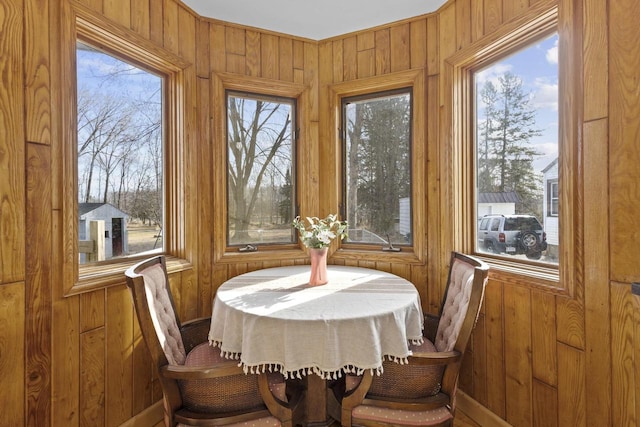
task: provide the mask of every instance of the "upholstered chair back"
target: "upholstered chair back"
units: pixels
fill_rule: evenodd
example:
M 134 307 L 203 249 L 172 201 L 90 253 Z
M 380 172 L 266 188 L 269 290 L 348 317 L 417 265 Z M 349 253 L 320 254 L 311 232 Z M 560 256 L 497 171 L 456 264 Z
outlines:
M 453 258 L 450 270 L 450 275 L 446 294 L 446 298 L 443 303 L 440 319 L 434 342 L 437 351 L 449 351 L 453 350 L 466 316 L 471 294 L 475 270 L 475 266 L 463 261 L 458 258 Z
M 162 264 L 158 263 L 138 272 L 144 278 L 145 294 L 152 322 L 157 336 L 169 364 L 176 365 L 183 365 L 186 358 L 186 351 L 183 343 L 173 302 L 169 289 L 167 280 L 167 276 Z

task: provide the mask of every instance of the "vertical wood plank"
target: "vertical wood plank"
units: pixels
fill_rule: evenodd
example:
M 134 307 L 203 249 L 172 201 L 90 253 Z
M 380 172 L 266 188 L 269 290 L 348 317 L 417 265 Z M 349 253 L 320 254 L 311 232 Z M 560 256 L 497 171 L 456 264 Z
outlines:
M 389 29 L 387 28 L 375 32 L 375 75 L 382 75 L 391 72 L 391 50 Z
M 488 34 L 494 31 L 498 28 L 503 21 L 503 0 L 484 0 L 484 17 L 483 24 L 485 32 L 483 33 Z
M 472 37 L 471 7 L 472 0 L 457 0 L 456 5 L 456 45 L 458 50 L 470 44 Z
M 427 20 L 427 74 L 430 76 L 438 74 L 440 71 L 440 64 L 439 60 L 440 56 L 439 51 L 439 14 L 430 16 Z M 431 116 L 433 120 L 438 116 Z
M 127 28 L 131 27 L 131 0 L 103 0 L 103 12 L 106 17 L 123 26 Z
M 0 88 L 0 154 L 0 190 L 0 266 L 0 285 L 24 280 L 25 262 L 25 237 L 23 231 L 25 227 L 25 168 L 25 137 L 23 123 L 24 102 L 23 81 L 24 70 L 22 62 L 23 54 L 22 36 L 23 32 L 23 0 L 10 0 L 3 3 L 0 15 L 0 27 L 4 31 L 0 41 L 0 50 L 2 57 L 0 64 L 0 74 L 3 78 Z
M 219 24 L 211 23 L 210 26 L 209 41 L 210 69 L 214 72 L 222 72 L 226 70 L 226 30 L 224 26 Z
M 532 424 L 532 398 L 531 394 L 532 382 L 531 337 L 531 291 L 525 287 L 504 286 L 504 307 L 505 353 L 506 395 L 506 419 L 510 424 L 526 426 Z
M 608 146 L 601 141 L 607 141 L 608 121 L 603 119 L 586 123 L 583 128 L 584 160 L 584 186 L 590 190 L 584 192 L 584 237 L 586 242 L 590 242 L 589 249 L 584 252 L 585 324 L 585 362 L 588 373 L 584 383 L 588 391 L 586 398 L 587 420 L 595 425 L 611 425 L 612 410 L 611 405 L 612 390 L 611 375 L 612 357 L 611 352 L 601 350 L 610 347 L 611 339 L 611 314 L 609 278 L 609 237 L 606 230 L 601 229 L 601 224 L 608 224 L 610 220 L 609 210 L 602 208 L 602 201 L 608 199 L 609 182 L 607 174 L 600 173 L 608 168 Z
M 261 75 L 266 78 L 273 79 L 279 79 L 279 38 L 276 36 L 268 34 L 263 34 L 260 41 L 261 51 L 260 50 L 261 66 Z
M 343 81 L 350 81 L 356 79 L 358 75 L 358 71 L 357 50 L 356 40 L 355 36 L 344 38 L 343 43 L 343 64 L 344 68 L 343 73 Z
M 153 383 L 155 372 L 153 362 L 143 338 L 137 318 L 133 322 L 134 327 L 133 334 L 133 370 L 132 387 L 133 391 L 132 412 L 133 416 L 143 411 L 156 401 L 153 396 Z
M 370 77 L 375 75 L 375 71 L 376 66 L 375 61 L 375 49 L 369 49 L 367 50 L 362 50 L 357 52 L 357 78 L 363 78 Z
M 105 318 L 105 290 L 98 290 L 94 292 L 85 293 L 80 296 L 80 331 L 85 332 L 104 326 Z
M 584 120 L 587 121 L 604 117 L 608 114 L 608 38 L 607 3 L 597 0 L 584 0 L 584 9 L 583 37 L 584 45 L 584 87 L 583 91 L 584 107 Z
M 196 61 L 196 50 L 197 46 L 196 37 L 196 23 L 193 15 L 183 7 L 178 7 L 178 52 L 181 57 L 194 65 Z M 193 74 L 187 73 L 191 76 Z
M 51 141 L 51 107 L 49 49 L 49 38 L 40 36 L 44 34 L 49 34 L 49 0 L 41 0 L 25 2 L 25 17 L 24 21 L 25 37 L 24 67 L 25 83 L 24 97 L 25 107 L 25 134 L 27 141 L 36 142 L 49 145 Z
M 213 217 L 211 213 L 214 208 L 212 191 L 213 185 L 213 161 L 212 144 L 208 143 L 198 145 L 199 154 L 198 159 L 198 196 L 197 200 L 198 208 L 198 254 L 198 312 L 199 316 L 210 316 L 212 301 L 212 270 L 211 261 L 213 257 L 213 250 L 212 237 L 214 233 Z M 198 141 L 211 141 L 211 116 L 210 95 L 211 87 L 209 79 L 198 78 L 196 84 Z
M 15 426 L 24 425 L 25 407 L 24 403 L 25 389 L 24 383 L 25 373 L 25 286 L 24 281 L 0 286 L 0 355 L 0 374 L 3 384 L 7 384 L 0 396 L 0 406 L 2 410 L 0 414 L 0 425 L 7 426 Z
M 484 0 L 475 0 L 470 3 L 471 12 L 470 10 L 471 30 L 471 40 L 475 42 L 484 35 Z
M 587 426 L 585 416 L 586 412 L 585 403 L 585 369 L 584 352 L 573 347 L 560 343 L 558 344 L 558 388 L 559 426 L 571 426 L 578 427 Z
M 130 19 L 131 23 L 131 29 L 135 31 L 143 37 L 149 39 L 150 37 L 150 0 L 131 0 L 131 15 Z
M 151 7 L 151 2 L 149 9 L 149 34 L 150 40 L 159 45 L 162 46 L 164 42 L 164 9 L 161 5 L 157 0 L 153 2 L 154 7 Z
M 557 323 L 555 297 L 550 293 L 533 291 L 531 300 L 532 322 L 536 323 L 532 330 L 532 366 L 533 376 L 551 386 L 557 386 L 557 374 L 556 329 Z
M 26 246 L 26 329 L 25 333 L 27 342 L 26 351 L 26 395 L 27 403 L 26 414 L 27 424 L 36 425 L 49 425 L 51 421 L 51 353 L 52 320 L 51 257 L 52 250 L 51 181 L 51 168 L 50 147 L 37 144 L 27 144 L 26 221 L 29 226 L 25 231 L 27 241 L 38 243 Z
M 279 53 L 278 60 L 278 69 L 279 79 L 284 81 L 293 82 L 294 77 L 293 72 L 293 39 L 286 37 L 279 37 L 279 44 L 278 49 Z
M 426 19 L 422 19 L 411 22 L 410 27 L 410 44 L 411 52 L 410 50 L 411 62 L 410 67 L 413 69 L 426 68 L 427 48 L 427 36 Z
M 210 65 L 210 45 L 211 47 L 210 38 L 210 27 L 208 22 L 201 19 L 196 19 L 196 59 L 195 64 L 197 77 L 208 78 L 211 70 Z
M 333 67 L 333 78 L 332 83 L 338 83 L 343 81 L 344 77 L 344 59 L 343 40 L 337 40 L 332 42 L 332 47 L 333 57 L 332 61 Z
M 105 411 L 104 402 L 105 392 L 104 388 L 105 384 L 105 333 L 104 328 L 98 328 L 80 335 L 80 425 L 101 427 L 105 425 Z
M 357 50 L 358 52 L 375 48 L 375 35 L 373 31 L 365 31 L 357 34 L 356 36 Z
M 112 427 L 118 426 L 131 417 L 132 413 L 133 390 L 132 386 L 133 370 L 132 348 L 133 338 L 133 308 L 131 298 L 126 287 L 122 286 L 107 288 L 106 351 L 106 391 L 105 398 L 106 426 Z
M 179 54 L 179 29 L 178 4 L 173 0 L 162 0 L 163 8 L 163 43 L 164 47 L 174 53 Z
M 610 211 L 616 213 L 611 218 L 610 234 L 611 238 L 610 247 L 615 249 L 610 252 L 611 260 L 611 278 L 615 281 L 628 283 L 639 280 L 637 243 L 640 239 L 640 227 L 635 226 L 640 197 L 640 169 L 637 165 L 640 161 L 640 145 L 638 141 L 640 137 L 640 107 L 637 82 L 640 78 L 640 57 L 635 47 L 640 45 L 640 32 L 637 25 L 640 20 L 640 2 L 631 0 L 609 1 L 609 50 L 610 101 L 609 120 L 610 161 Z
M 246 44 L 245 51 L 246 75 L 256 77 L 262 77 L 261 71 L 262 67 L 261 58 L 261 39 L 262 35 L 256 31 L 246 30 L 245 35 Z
M 506 416 L 506 385 L 504 368 L 506 361 L 504 330 L 505 318 L 503 311 L 505 308 L 503 302 L 503 284 L 494 280 L 489 280 L 485 292 L 485 319 L 487 355 L 487 377 L 491 379 L 487 386 L 487 407 L 497 415 L 504 419 Z
M 245 32 L 243 29 L 235 27 L 227 26 L 225 29 L 225 50 L 228 54 L 245 55 L 246 50 L 245 37 Z
M 533 399 L 533 427 L 558 427 L 558 414 L 559 410 L 558 405 L 558 396 L 557 389 L 537 380 L 534 380 L 532 393 Z
M 450 3 L 439 13 L 439 22 L 440 28 L 445 30 L 440 31 L 437 41 L 438 45 L 440 74 L 442 78 L 440 82 L 442 86 L 440 93 L 440 106 L 445 106 L 445 100 L 449 93 L 446 89 L 453 83 L 449 81 L 451 77 L 444 72 L 445 62 L 444 60 L 456 52 L 456 31 L 454 29 L 456 25 L 456 10 L 455 3 Z M 449 132 L 449 126 L 447 125 L 442 127 L 441 131 Z M 448 140 L 447 135 L 441 134 L 442 141 Z
M 63 286 L 55 286 L 55 295 L 52 310 L 52 366 L 57 367 L 51 371 L 52 381 L 52 426 L 72 426 L 79 425 L 80 401 L 79 393 L 80 369 L 79 359 L 80 351 L 80 321 L 79 296 L 64 297 L 61 293 Z M 58 210 L 54 210 L 52 217 L 53 248 L 61 248 L 62 213 Z M 60 251 L 55 251 L 52 255 L 52 282 L 62 282 L 63 270 Z
M 394 72 L 403 71 L 409 69 L 411 65 L 410 42 L 410 27 L 408 23 L 401 25 L 395 25 L 391 27 L 390 34 L 391 46 L 393 46 L 391 53 L 391 71 Z
M 473 396 L 475 400 L 485 406 L 487 405 L 487 383 L 488 383 L 486 366 L 487 362 L 486 355 L 487 351 L 485 314 L 481 313 L 478 317 L 478 320 L 471 339 L 473 351 L 473 380 L 472 382 L 473 388 L 468 390 L 473 390 Z
M 637 425 L 638 417 L 636 402 L 638 391 L 635 375 L 634 345 L 634 308 L 638 305 L 633 303 L 633 299 L 639 298 L 632 295 L 628 284 L 615 282 L 611 284 L 611 322 L 612 326 L 611 343 L 611 356 L 614 361 L 611 376 L 614 393 L 612 395 L 612 425 Z
M 529 0 L 504 0 L 502 8 L 503 10 L 503 18 L 504 22 L 508 21 L 520 15 L 526 11 L 529 7 Z

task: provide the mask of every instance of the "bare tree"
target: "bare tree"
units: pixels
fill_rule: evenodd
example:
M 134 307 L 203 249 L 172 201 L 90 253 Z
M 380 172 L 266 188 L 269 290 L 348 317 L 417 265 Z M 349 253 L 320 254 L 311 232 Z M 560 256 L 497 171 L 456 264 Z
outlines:
M 232 204 L 233 240 L 239 243 L 250 240 L 248 232 L 261 189 L 264 177 L 270 165 L 278 163 L 278 156 L 287 156 L 280 149 L 287 145 L 291 147 L 291 116 L 287 110 L 288 105 L 283 103 L 229 96 L 228 101 L 228 151 L 229 155 L 228 176 L 229 192 Z M 290 165 L 290 157 L 287 164 L 277 167 L 283 180 Z

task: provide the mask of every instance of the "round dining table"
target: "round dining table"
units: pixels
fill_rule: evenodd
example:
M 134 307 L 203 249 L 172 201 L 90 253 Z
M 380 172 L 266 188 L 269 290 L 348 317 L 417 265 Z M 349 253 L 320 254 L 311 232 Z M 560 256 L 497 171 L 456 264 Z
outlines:
M 328 284 L 312 287 L 308 283 L 310 268 L 307 264 L 258 270 L 234 277 L 223 283 L 217 291 L 213 305 L 211 326 L 208 338 L 211 344 L 220 348 L 225 357 L 238 359 L 247 372 L 280 371 L 287 378 L 298 378 L 312 373 L 324 379 L 335 379 L 346 373 L 360 373 L 369 368 L 380 373 L 383 361 L 390 360 L 402 363 L 410 355 L 409 344 L 422 342 L 423 316 L 419 294 L 412 282 L 391 273 L 365 268 L 332 265 L 328 267 Z

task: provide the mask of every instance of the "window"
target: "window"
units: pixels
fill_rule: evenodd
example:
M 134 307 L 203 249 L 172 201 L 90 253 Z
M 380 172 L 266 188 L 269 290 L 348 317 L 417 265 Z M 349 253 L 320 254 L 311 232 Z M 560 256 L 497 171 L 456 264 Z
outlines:
M 164 207 L 163 186 L 164 175 L 163 98 L 164 78 L 83 42 L 77 42 L 76 54 L 77 100 L 78 238 L 80 242 L 79 262 L 83 264 L 144 253 L 153 250 L 163 250 Z
M 411 245 L 413 236 L 412 213 L 412 169 L 411 164 L 412 140 L 412 88 L 403 88 L 397 90 L 343 98 L 341 124 L 343 144 L 343 202 L 349 227 L 347 243 L 352 243 L 381 246 L 403 246 Z
M 295 183 L 295 146 L 296 100 L 292 98 L 270 96 L 232 91 L 227 91 L 226 95 L 227 115 L 227 207 L 227 234 L 228 245 L 239 245 L 251 249 L 258 245 L 294 243 L 295 235 L 291 223 L 295 215 L 296 198 Z
M 517 52 L 487 64 L 473 72 L 474 89 L 476 193 L 476 251 L 513 259 L 533 260 L 557 265 L 557 218 L 559 206 L 556 166 L 558 157 L 558 35 L 554 34 L 521 47 Z M 484 215 L 494 217 L 490 232 L 481 228 Z M 554 172 L 555 185 L 544 185 Z M 549 200 L 548 209 L 544 209 L 544 200 Z M 554 231 L 548 235 L 547 229 Z
M 553 217 L 557 217 L 558 215 L 559 196 L 558 191 L 558 183 L 557 179 L 555 180 L 551 180 L 547 182 L 547 216 Z
M 187 188 L 192 182 L 197 182 L 198 168 L 185 166 L 188 161 L 197 157 L 193 147 L 184 143 L 193 133 L 184 123 L 185 96 L 191 96 L 184 88 L 184 72 L 191 64 L 134 32 L 109 25 L 100 16 L 72 3 L 63 3 L 63 36 L 61 47 L 61 80 L 71 83 L 60 88 L 61 96 L 60 122 L 68 125 L 60 126 L 60 146 L 53 151 L 59 155 L 56 181 L 62 185 L 60 226 L 66 231 L 62 235 L 63 279 L 61 283 L 63 294 L 67 296 L 122 283 L 122 271 L 151 252 L 167 254 L 168 266 L 173 271 L 190 268 L 189 254 L 193 253 L 197 242 L 186 231 L 195 227 L 197 207 Z

